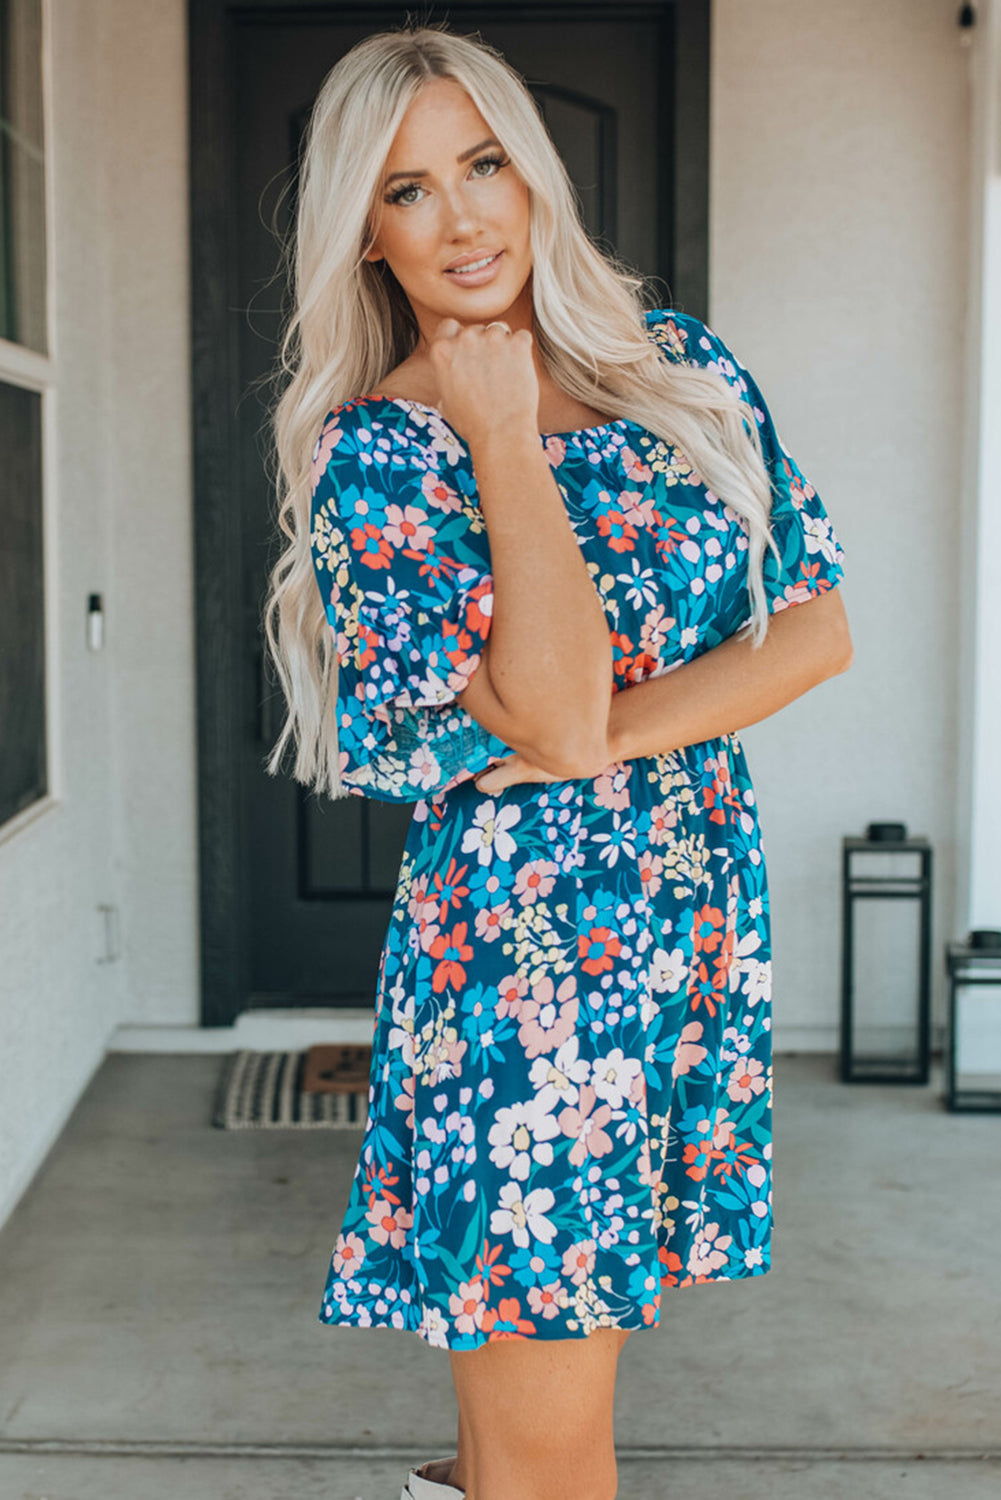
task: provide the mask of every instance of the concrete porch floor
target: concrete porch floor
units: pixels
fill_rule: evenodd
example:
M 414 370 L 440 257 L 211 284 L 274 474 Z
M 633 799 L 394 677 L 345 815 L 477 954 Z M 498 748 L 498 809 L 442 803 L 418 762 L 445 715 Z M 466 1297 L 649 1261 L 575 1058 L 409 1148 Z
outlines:
M 221 1056 L 110 1053 L 0 1239 L 0 1497 L 21 1500 L 396 1500 L 409 1463 L 454 1451 L 455 1414 L 448 1355 L 406 1332 L 321 1327 L 317 1317 L 328 1260 L 357 1156 L 361 1132 L 224 1132 L 208 1124 Z M 833 1056 L 778 1056 L 775 1069 L 775 1254 L 772 1272 L 761 1280 L 664 1290 L 661 1327 L 633 1333 L 620 1360 L 616 1405 L 621 1500 L 861 1500 L 981 1500 L 1001 1494 L 1001 1116 L 947 1114 L 938 1069 L 929 1088 L 839 1084 Z

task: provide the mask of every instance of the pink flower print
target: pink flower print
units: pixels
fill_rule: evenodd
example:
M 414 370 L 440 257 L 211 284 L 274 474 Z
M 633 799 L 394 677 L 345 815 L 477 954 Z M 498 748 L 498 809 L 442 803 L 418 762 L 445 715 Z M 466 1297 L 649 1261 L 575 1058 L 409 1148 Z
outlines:
M 500 1019 L 509 1016 L 516 1018 L 520 1015 L 522 1003 L 528 991 L 529 983 L 527 977 L 516 975 L 502 979 L 498 988 L 497 1014 Z
M 662 603 L 647 612 L 640 629 L 640 643 L 642 648 L 652 656 L 659 657 L 667 643 L 671 632 L 676 623 L 676 618 L 668 614 Z
M 658 845 L 673 842 L 674 832 L 679 820 L 679 812 L 677 806 L 666 802 L 652 807 L 650 813 L 650 832 L 649 837 L 651 844 Z
M 343 430 L 337 417 L 333 416 L 325 424 L 315 444 L 311 461 L 311 489 L 315 490 L 322 475 L 325 471 L 333 452 L 340 442 L 343 435 Z
M 407 1231 L 413 1223 L 413 1215 L 400 1205 L 395 1207 L 383 1198 L 376 1198 L 368 1210 L 366 1216 L 369 1222 L 371 1236 L 379 1245 L 390 1245 L 395 1249 L 401 1249 L 407 1240 Z
M 624 472 L 630 480 L 645 487 L 652 480 L 653 472 L 649 465 L 637 454 L 633 448 L 627 443 L 621 451 L 620 459 Z
M 565 1135 L 576 1137 L 567 1158 L 575 1166 L 581 1166 L 588 1156 L 599 1157 L 611 1151 L 613 1147 L 612 1139 L 603 1128 L 611 1118 L 612 1106 L 603 1103 L 595 1109 L 597 1096 L 594 1087 L 585 1083 L 580 1090 L 578 1105 L 565 1107 L 559 1117 L 560 1128 Z
M 567 1300 L 560 1282 L 554 1281 L 542 1287 L 533 1286 L 528 1289 L 527 1297 L 530 1311 L 547 1319 L 555 1317 Z
M 467 1334 L 472 1333 L 481 1327 L 485 1305 L 484 1300 L 484 1286 L 482 1280 L 478 1278 L 470 1282 L 460 1282 L 457 1292 L 450 1294 L 450 1311 L 454 1319 L 454 1325 L 457 1332 Z
M 576 1242 L 564 1253 L 562 1265 L 563 1274 L 569 1278 L 575 1285 L 581 1285 L 589 1278 L 594 1268 L 595 1260 L 595 1243 L 593 1239 Z
M 727 1094 L 733 1102 L 746 1103 L 764 1092 L 767 1081 L 764 1065 L 760 1059 L 748 1057 L 741 1059 L 733 1066 L 727 1084 Z
M 574 975 L 568 975 L 554 996 L 553 980 L 546 975 L 533 986 L 532 995 L 522 1001 L 519 1011 L 520 1025 L 518 1039 L 527 1057 L 533 1058 L 562 1046 L 574 1032 L 579 1011 L 579 1001 L 574 992 L 575 984 Z
M 333 1252 L 333 1263 L 335 1271 L 347 1279 L 355 1276 L 359 1271 L 365 1257 L 365 1245 L 361 1237 L 352 1232 L 339 1234 Z
M 460 512 L 462 508 L 461 496 L 440 474 L 428 469 L 422 479 L 422 488 L 423 498 L 436 509 L 448 512 Z
M 681 1032 L 675 1051 L 675 1056 L 672 1071 L 672 1082 L 701 1065 L 707 1055 L 708 1049 L 697 1042 L 703 1034 L 703 1025 L 701 1021 L 695 1020 L 685 1025 Z
M 652 852 L 640 853 L 637 858 L 637 872 L 642 883 L 642 889 L 646 900 L 652 900 L 660 890 L 662 883 L 663 859 Z
M 716 1110 L 712 1126 L 712 1144 L 715 1151 L 725 1150 L 734 1143 L 734 1125 L 729 1111 L 721 1107 Z
M 593 782 L 595 803 L 600 806 L 609 810 L 624 810 L 629 806 L 631 798 L 628 788 L 632 773 L 632 763 L 627 761 L 613 763 L 596 777 Z
M 407 912 L 408 917 L 413 920 L 424 905 L 429 899 L 428 883 L 426 877 L 413 879 L 409 889 Z M 437 911 L 437 902 L 431 899 L 430 911 Z
M 641 530 L 653 528 L 656 524 L 656 500 L 653 494 L 645 494 L 641 491 L 627 491 L 622 492 L 619 497 L 621 514 L 627 522 Z
M 474 922 L 474 932 L 476 937 L 486 942 L 493 942 L 502 936 L 507 924 L 510 911 L 510 902 L 506 901 L 499 906 L 491 908 L 481 908 L 476 911 Z
M 513 893 L 522 900 L 523 904 L 532 904 L 540 897 L 549 896 L 560 869 L 554 862 L 541 858 L 528 862 L 519 868 L 515 875 L 513 886 Z
M 386 507 L 386 519 L 383 529 L 384 534 L 396 549 L 402 550 L 408 548 L 417 553 L 423 553 L 433 550 L 434 530 L 428 522 L 426 513 L 417 507 L 391 504 Z
M 414 1129 L 414 1101 L 415 1079 L 413 1074 L 408 1074 L 401 1081 L 401 1092 L 395 1096 L 394 1103 L 396 1108 L 407 1111 L 405 1123 L 409 1131 Z
M 687 1268 L 690 1273 L 697 1278 L 705 1278 L 725 1267 L 729 1259 L 728 1251 L 733 1242 L 731 1235 L 720 1235 L 720 1224 L 713 1222 L 706 1225 L 697 1235 L 690 1251 Z

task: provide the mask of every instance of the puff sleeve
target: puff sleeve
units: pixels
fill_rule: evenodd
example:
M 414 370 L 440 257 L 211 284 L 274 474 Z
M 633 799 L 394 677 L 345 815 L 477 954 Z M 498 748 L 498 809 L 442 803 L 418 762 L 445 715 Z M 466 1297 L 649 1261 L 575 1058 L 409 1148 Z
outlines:
M 342 782 L 347 792 L 391 802 L 415 802 L 438 795 L 485 768 L 488 761 L 512 752 L 455 701 L 478 667 L 490 629 L 493 592 L 486 527 L 476 499 L 471 466 L 463 463 L 464 450 L 442 419 L 408 409 L 389 400 L 358 398 L 328 412 L 313 452 L 310 542 L 315 576 L 329 625 L 335 633 L 338 662 L 337 722 Z
M 781 562 L 768 547 L 763 555 L 763 581 L 769 613 L 775 613 L 836 587 L 844 576 L 845 553 L 819 494 L 783 444 L 765 400 L 753 376 L 712 328 L 693 316 L 670 310 L 657 310 L 647 314 L 648 332 L 669 356 L 710 369 L 725 378 L 749 408 L 759 431 L 764 458 L 772 482 L 773 496 L 770 525 Z

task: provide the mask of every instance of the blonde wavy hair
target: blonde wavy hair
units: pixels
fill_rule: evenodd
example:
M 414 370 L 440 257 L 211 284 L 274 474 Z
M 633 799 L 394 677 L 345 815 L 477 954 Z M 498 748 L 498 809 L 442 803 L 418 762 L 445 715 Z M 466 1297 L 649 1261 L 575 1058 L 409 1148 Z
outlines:
M 264 764 L 275 775 L 290 738 L 296 745 L 292 777 L 332 797 L 342 796 L 336 719 L 337 665 L 335 642 L 315 580 L 310 542 L 312 453 L 325 416 L 339 403 L 378 390 L 381 380 L 414 350 L 420 332 L 410 304 L 391 271 L 363 258 L 377 230 L 381 178 L 394 137 L 410 104 L 431 78 L 449 78 L 466 90 L 529 189 L 534 340 L 546 368 L 560 388 L 610 416 L 631 418 L 681 449 L 705 483 L 747 522 L 750 616 L 743 628 L 759 646 L 769 625 L 761 562 L 770 536 L 771 487 L 756 423 L 730 384 L 716 372 L 668 361 L 644 329 L 643 278 L 591 240 L 581 218 L 580 200 L 524 81 L 493 47 L 477 39 L 450 33 L 443 23 L 375 32 L 356 45 L 327 73 L 311 113 L 301 167 L 296 223 L 282 254 L 293 305 L 281 336 L 275 381 L 285 385 L 270 414 L 279 527 L 289 541 L 270 572 L 264 608 L 264 633 L 288 712 L 280 735 Z

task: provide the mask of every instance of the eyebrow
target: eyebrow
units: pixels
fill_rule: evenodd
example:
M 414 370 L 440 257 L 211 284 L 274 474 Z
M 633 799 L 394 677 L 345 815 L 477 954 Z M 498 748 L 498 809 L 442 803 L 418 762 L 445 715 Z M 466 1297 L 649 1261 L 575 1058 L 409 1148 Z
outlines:
M 460 154 L 456 158 L 457 163 L 462 163 L 488 146 L 497 146 L 501 144 L 495 139 L 491 137 L 478 143 Z M 384 181 L 384 186 L 399 178 L 414 178 L 429 175 L 427 169 L 419 169 L 412 171 L 397 171 L 390 174 Z

